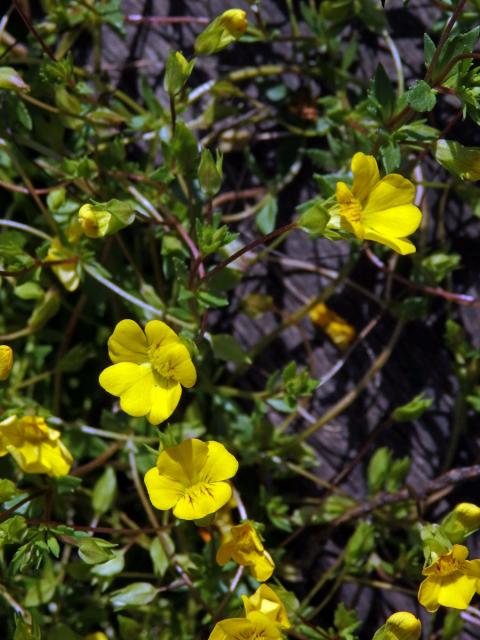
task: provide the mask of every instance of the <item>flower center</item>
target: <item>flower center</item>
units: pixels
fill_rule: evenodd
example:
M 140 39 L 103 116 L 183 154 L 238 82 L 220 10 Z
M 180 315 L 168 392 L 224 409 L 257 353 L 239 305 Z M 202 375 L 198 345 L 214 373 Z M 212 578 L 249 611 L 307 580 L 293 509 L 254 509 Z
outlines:
M 360 203 L 356 198 L 352 197 L 351 199 L 345 202 L 345 201 L 340 204 L 340 215 L 346 219 L 352 224 L 359 223 L 361 219 L 362 211 L 362 207 Z
M 198 501 L 202 496 L 207 495 L 213 499 L 214 495 L 208 486 L 204 483 L 196 483 L 184 488 L 184 496 L 192 503 Z
M 459 562 L 451 556 L 443 556 L 438 559 L 436 565 L 436 571 L 438 575 L 445 576 L 449 575 L 459 570 Z
M 167 352 L 157 344 L 153 344 L 148 350 L 148 355 L 151 365 L 158 374 L 169 381 L 173 380 L 176 381 L 175 369 Z

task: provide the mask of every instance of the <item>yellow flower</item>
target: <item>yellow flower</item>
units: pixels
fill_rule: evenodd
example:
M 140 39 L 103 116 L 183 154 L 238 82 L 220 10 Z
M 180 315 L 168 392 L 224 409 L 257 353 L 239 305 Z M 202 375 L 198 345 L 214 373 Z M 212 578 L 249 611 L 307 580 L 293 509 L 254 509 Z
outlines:
M 22 470 L 28 473 L 42 473 L 56 477 L 68 475 L 73 459 L 70 453 L 60 440 L 60 432 L 49 427 L 42 417 L 30 416 L 19 418 L 12 416 L 0 422 L 0 457 L 8 453 L 12 455 Z
M 420 620 L 410 613 L 401 611 L 403 612 L 396 612 L 389 617 L 386 622 L 374 635 L 373 640 L 419 640 L 421 633 L 421 624 Z
M 242 596 L 246 616 L 253 611 L 257 611 L 265 615 L 272 621 L 281 627 L 290 628 L 287 612 L 283 603 L 276 593 L 267 584 L 262 584 L 251 597 Z
M 0 345 L 0 381 L 6 380 L 9 375 L 13 365 L 13 350 L 7 345 Z
M 85 640 L 108 640 L 108 639 L 107 635 L 103 632 L 102 631 L 98 631 L 93 633 L 92 633 L 85 636 Z
M 248 567 L 253 575 L 258 581 L 263 582 L 269 579 L 274 571 L 275 565 L 270 555 L 265 549 L 254 527 L 250 521 L 246 521 L 238 525 L 232 527 L 230 531 L 230 536 L 222 543 L 217 552 L 216 556 L 216 560 L 219 565 L 223 566 L 232 559 L 240 565 Z
M 160 453 L 156 466 L 148 471 L 145 476 L 145 482 L 151 502 L 158 509 L 165 510 L 173 508 L 173 514 L 178 518 L 188 520 L 200 519 L 218 510 L 230 500 L 232 493 L 231 485 L 227 480 L 233 477 L 238 469 L 238 461 L 223 445 L 215 441 L 203 442 L 197 439 L 189 439 L 176 446 L 168 448 Z
M 223 49 L 241 37 L 245 32 L 248 26 L 248 22 L 246 12 L 240 9 L 229 9 L 216 18 L 206 27 L 204 31 L 197 36 L 195 43 L 195 53 L 198 55 L 209 55 L 217 52 Z
M 309 315 L 312 322 L 323 330 L 337 347 L 341 350 L 345 350 L 355 337 L 356 332 L 354 328 L 340 316 L 330 309 L 323 303 L 319 303 L 310 310 Z
M 428 577 L 421 583 L 418 594 L 418 601 L 430 612 L 436 611 L 440 605 L 458 609 L 466 609 L 475 593 L 480 591 L 480 559 L 470 561 L 466 559 L 468 555 L 468 548 L 462 545 L 455 544 L 449 552 L 439 556 L 437 560 L 430 565 L 424 568 L 422 573 Z
M 259 612 L 254 611 L 248 614 L 246 618 L 233 618 L 220 621 L 216 625 L 209 637 L 208 640 L 281 640 L 283 636 L 277 625 L 266 616 Z
M 109 356 L 114 364 L 108 367 L 100 374 L 99 383 L 107 392 L 120 397 L 120 407 L 128 414 L 135 417 L 146 416 L 150 423 L 156 425 L 166 420 L 173 412 L 177 406 L 181 396 L 183 386 L 189 388 L 196 383 L 196 372 L 188 350 L 174 331 L 161 321 L 155 320 L 148 322 L 144 333 L 136 322 L 127 319 L 118 323 L 108 342 Z
M 353 185 L 352 189 L 343 182 L 338 182 L 336 186 L 336 195 L 342 226 L 361 240 L 372 240 L 385 245 L 403 255 L 415 252 L 417 248 L 405 237 L 415 232 L 421 222 L 421 212 L 413 203 L 415 195 L 415 187 L 409 180 L 398 174 L 389 174 L 380 179 L 377 162 L 373 156 L 368 156 L 362 153 L 356 153 L 352 160 Z

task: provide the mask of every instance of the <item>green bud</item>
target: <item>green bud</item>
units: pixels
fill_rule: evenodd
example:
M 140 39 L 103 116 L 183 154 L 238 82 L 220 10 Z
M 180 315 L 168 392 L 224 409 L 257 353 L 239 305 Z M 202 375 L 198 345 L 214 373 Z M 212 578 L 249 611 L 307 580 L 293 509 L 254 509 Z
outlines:
M 47 196 L 47 202 L 48 206 L 51 211 L 56 211 L 64 204 L 66 196 L 66 190 L 64 187 L 60 187 L 49 192 Z
M 170 96 L 174 96 L 180 92 L 188 80 L 195 64 L 195 58 L 188 62 L 181 52 L 176 52 L 172 51 L 168 56 L 165 69 L 164 86 L 165 89 Z
M 133 207 L 127 202 L 113 199 L 105 203 L 94 202 L 93 204 L 86 204 L 81 207 L 78 214 L 78 220 L 85 235 L 90 238 L 100 238 L 112 234 L 129 225 L 134 221 L 135 215 Z
M 223 163 L 223 155 L 217 152 L 216 159 L 215 161 L 210 150 L 203 148 L 201 154 L 200 162 L 198 170 L 198 176 L 202 189 L 204 190 L 208 197 L 214 196 L 219 190 L 221 186 L 223 175 L 222 167 Z
M 302 211 L 301 215 L 298 221 L 299 226 L 312 237 L 317 237 L 322 236 L 330 217 L 330 215 L 326 207 L 319 200 L 314 200 L 309 203 L 311 205 Z
M 455 508 L 444 518 L 440 526 L 442 533 L 453 543 L 463 543 L 466 537 L 475 531 L 480 528 L 480 507 L 474 504 L 465 502 L 457 504 Z
M 433 399 L 428 397 L 427 398 L 423 392 L 413 398 L 410 402 L 395 409 L 392 414 L 393 419 L 398 422 L 404 422 L 414 420 L 421 416 L 433 403 Z
M 195 44 L 195 51 L 197 55 L 209 55 L 217 52 L 221 50 L 237 40 L 244 34 L 248 26 L 248 21 L 245 11 L 238 9 L 230 9 L 214 19 L 196 39 Z
M 0 67 L 0 89 L 9 90 L 20 92 L 28 92 L 30 89 L 29 85 L 25 83 L 21 77 L 16 71 L 16 70 L 10 67 Z
M 42 299 L 34 309 L 28 322 L 28 326 L 31 331 L 35 331 L 41 328 L 52 317 L 57 313 L 60 307 L 61 301 L 59 293 L 55 288 L 52 288 L 47 291 Z

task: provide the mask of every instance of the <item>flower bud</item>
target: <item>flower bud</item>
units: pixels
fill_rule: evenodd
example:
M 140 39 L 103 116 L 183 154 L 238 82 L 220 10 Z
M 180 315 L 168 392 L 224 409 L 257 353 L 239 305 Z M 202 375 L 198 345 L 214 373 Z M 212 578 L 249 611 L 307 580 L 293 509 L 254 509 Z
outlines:
M 480 528 L 480 507 L 474 504 L 465 502 L 457 504 L 453 510 L 444 518 L 440 526 L 442 531 L 452 543 L 462 543 L 466 537 L 476 530 Z
M 171 51 L 167 59 L 164 80 L 164 88 L 171 97 L 179 93 L 184 86 L 191 74 L 195 63 L 195 59 L 189 62 L 186 59 L 181 52 L 175 52 Z
M 219 190 L 221 186 L 223 175 L 222 167 L 223 161 L 223 155 L 218 153 L 215 161 L 212 154 L 209 149 L 202 149 L 200 162 L 198 170 L 198 176 L 201 187 L 210 198 L 214 196 Z
M 240 38 L 245 32 L 248 26 L 248 21 L 245 11 L 238 9 L 229 9 L 213 20 L 197 38 L 195 42 L 195 51 L 197 55 L 209 55 L 218 52 Z
M 10 67 L 0 67 L 0 89 L 6 90 L 10 90 L 20 92 L 26 92 L 30 90 L 29 85 L 25 83 L 21 77 L 16 71 L 16 70 Z
M 377 630 L 372 640 L 419 640 L 421 633 L 421 621 L 409 612 L 396 612 L 388 618 L 385 624 Z
M 105 203 L 100 203 L 86 204 L 81 207 L 78 214 L 78 220 L 85 235 L 90 238 L 100 238 L 116 232 L 132 223 L 135 217 L 134 211 L 129 203 L 113 199 Z
M 0 381 L 7 379 L 9 375 L 13 365 L 13 352 L 11 348 L 7 345 L 0 345 Z
M 44 297 L 36 306 L 28 322 L 28 326 L 31 331 L 35 331 L 41 328 L 52 317 L 58 312 L 61 302 L 60 296 L 57 290 L 52 288 L 46 292 Z

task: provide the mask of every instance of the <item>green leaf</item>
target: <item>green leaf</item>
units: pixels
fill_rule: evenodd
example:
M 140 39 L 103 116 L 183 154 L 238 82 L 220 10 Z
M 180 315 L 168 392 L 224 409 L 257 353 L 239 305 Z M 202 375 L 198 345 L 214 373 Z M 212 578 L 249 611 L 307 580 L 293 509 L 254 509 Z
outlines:
M 97 481 L 93 489 L 92 501 L 92 505 L 97 516 L 100 516 L 107 512 L 111 507 L 115 498 L 117 487 L 117 482 L 115 472 L 113 468 L 109 466 L 105 470 L 102 475 Z
M 269 234 L 274 230 L 278 212 L 277 200 L 273 195 L 269 195 L 264 198 L 263 203 L 256 217 L 256 224 L 259 230 L 264 234 Z
M 7 479 L 0 479 L 0 504 L 10 499 L 19 492 L 15 484 L 11 480 Z
M 380 148 L 380 152 L 385 170 L 386 173 L 392 173 L 397 170 L 400 165 L 401 159 L 400 147 L 396 144 L 392 142 L 387 143 L 389 144 L 384 145 Z
M 373 93 L 381 109 L 384 121 L 388 120 L 393 113 L 395 106 L 396 98 L 394 89 L 392 83 L 386 73 L 382 64 L 378 64 L 373 81 L 372 87 Z
M 375 546 L 374 531 L 374 527 L 372 523 L 364 521 L 358 522 L 358 524 L 353 534 L 348 541 L 346 547 L 344 561 L 347 568 L 354 569 L 365 564 L 369 554 L 372 552 Z
M 368 466 L 367 475 L 367 480 L 370 494 L 374 495 L 383 489 L 389 472 L 392 461 L 392 452 L 386 447 L 380 447 L 372 457 Z
M 212 336 L 212 349 L 215 355 L 222 360 L 240 365 L 250 361 L 246 353 L 242 349 L 234 337 L 228 334 L 218 334 Z
M 33 281 L 29 281 L 15 287 L 14 292 L 17 297 L 23 300 L 37 300 L 43 297 L 44 293 L 43 289 L 41 288 L 39 284 Z
M 119 610 L 131 607 L 138 607 L 146 605 L 153 601 L 158 591 L 152 584 L 144 582 L 136 582 L 138 583 L 133 583 L 122 589 L 114 592 L 110 596 L 110 600 L 114 609 Z
M 395 409 L 392 414 L 393 419 L 398 422 L 402 422 L 414 420 L 421 416 L 433 403 L 433 399 L 425 396 L 424 391 L 413 398 L 410 402 Z
M 106 562 L 114 557 L 114 553 L 111 548 L 118 546 L 100 538 L 89 537 L 80 542 L 78 553 L 81 559 L 88 564 L 98 564 Z
M 436 103 L 436 91 L 430 87 L 430 85 L 423 80 L 419 80 L 405 93 L 407 102 L 416 112 L 427 112 L 432 110 Z
M 439 140 L 436 145 L 435 159 L 451 173 L 459 178 L 474 181 L 480 180 L 480 147 L 466 147 L 455 141 Z
M 168 568 L 170 562 L 163 545 L 159 538 L 155 537 L 150 546 L 149 551 L 153 566 L 155 575 L 162 577 L 164 576 Z
M 111 577 L 120 574 L 123 570 L 125 565 L 125 561 L 124 552 L 120 550 L 113 551 L 114 557 L 106 562 L 93 566 L 91 570 L 92 574 L 99 577 Z
M 432 58 L 436 48 L 436 45 L 428 34 L 429 33 L 424 33 L 424 55 L 425 63 L 427 67 L 430 65 Z
M 16 515 L 0 523 L 0 548 L 7 544 L 9 544 L 21 542 L 27 530 L 26 520 L 22 516 Z

